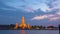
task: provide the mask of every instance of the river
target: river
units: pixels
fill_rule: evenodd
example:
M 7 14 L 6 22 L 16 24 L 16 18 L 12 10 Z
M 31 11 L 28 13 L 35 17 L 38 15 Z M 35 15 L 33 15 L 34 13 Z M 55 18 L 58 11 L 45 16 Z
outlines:
M 59 30 L 0 30 L 0 34 L 59 34 Z

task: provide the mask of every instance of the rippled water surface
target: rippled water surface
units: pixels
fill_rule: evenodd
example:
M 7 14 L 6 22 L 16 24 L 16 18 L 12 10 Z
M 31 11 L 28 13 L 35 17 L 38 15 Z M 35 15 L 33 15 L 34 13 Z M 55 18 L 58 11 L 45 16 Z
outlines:
M 0 34 L 59 34 L 59 30 L 0 30 Z

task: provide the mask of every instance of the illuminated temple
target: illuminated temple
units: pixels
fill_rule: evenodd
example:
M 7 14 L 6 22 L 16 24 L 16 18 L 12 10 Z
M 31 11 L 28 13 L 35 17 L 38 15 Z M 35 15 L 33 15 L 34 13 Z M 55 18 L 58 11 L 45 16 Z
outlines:
M 30 24 L 27 25 L 25 22 L 24 17 L 23 15 L 22 18 L 20 25 L 19 23 L 19 26 L 17 22 L 15 28 L 15 29 L 19 29 L 17 28 L 19 27 L 23 29 L 27 28 L 30 29 Z

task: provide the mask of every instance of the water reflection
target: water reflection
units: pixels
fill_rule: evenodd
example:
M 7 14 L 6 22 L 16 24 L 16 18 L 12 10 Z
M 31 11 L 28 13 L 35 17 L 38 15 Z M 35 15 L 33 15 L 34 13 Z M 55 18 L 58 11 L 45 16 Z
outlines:
M 59 31 L 57 30 L 18 30 L 20 31 L 15 33 L 17 34 L 59 34 Z
M 0 34 L 59 34 L 59 30 L 0 30 Z
M 21 30 L 21 34 L 25 34 L 25 31 L 23 30 Z

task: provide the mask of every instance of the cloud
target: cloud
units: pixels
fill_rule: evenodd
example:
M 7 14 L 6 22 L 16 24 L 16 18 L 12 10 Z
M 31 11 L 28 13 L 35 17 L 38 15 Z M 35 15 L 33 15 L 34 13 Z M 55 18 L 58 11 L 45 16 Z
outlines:
M 54 16 L 56 15 L 48 14 L 46 15 L 42 15 L 33 17 L 32 20 L 40 20 L 53 17 Z
M 50 9 L 51 12 L 55 10 L 60 10 L 60 0 L 51 0 L 50 3 L 49 3 L 51 8 Z
M 24 10 L 28 12 L 34 12 L 34 9 L 31 7 L 26 7 Z
M 48 19 L 50 21 L 55 21 L 59 19 L 60 19 L 60 15 L 58 14 L 46 14 L 44 15 L 36 16 L 31 19 L 32 20 L 39 20 Z
M 34 20 L 40 20 L 48 17 L 45 15 L 41 16 L 36 16 L 33 18 L 31 19 Z
M 55 14 L 49 14 L 47 15 L 46 13 L 45 15 L 35 16 L 35 17 L 33 17 L 31 20 L 43 20 L 43 19 L 48 19 L 49 21 L 55 21 L 57 20 L 60 19 L 60 0 L 50 0 L 50 1 L 47 1 L 47 3 L 43 3 L 43 5 L 42 4 L 40 5 L 41 6 L 40 8 L 43 12 L 53 12 L 56 11 L 56 13 Z M 48 3 L 49 5 L 46 4 Z M 42 6 L 41 5 L 42 5 Z
M 47 12 L 51 12 L 58 9 L 59 11 L 60 9 L 60 0 L 6 0 L 2 1 L 2 0 L 0 2 L 4 3 L 6 6 L 13 7 L 19 10 L 20 9 L 24 10 L 26 12 L 34 12 L 38 9 L 39 9 L 46 13 Z M 7 11 L 9 9 L 8 7 Z M 6 8 L 6 7 L 5 6 L 5 8 Z
M 55 13 L 59 15 L 60 15 L 60 11 L 58 12 Z
M 55 21 L 59 19 L 60 19 L 60 17 L 53 17 L 48 19 L 51 21 Z
M 9 10 L 16 11 L 16 9 L 11 8 L 7 9 L 9 8 L 0 8 L 4 10 Z

